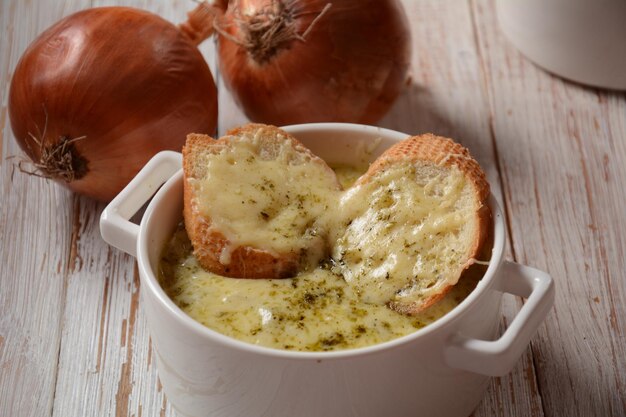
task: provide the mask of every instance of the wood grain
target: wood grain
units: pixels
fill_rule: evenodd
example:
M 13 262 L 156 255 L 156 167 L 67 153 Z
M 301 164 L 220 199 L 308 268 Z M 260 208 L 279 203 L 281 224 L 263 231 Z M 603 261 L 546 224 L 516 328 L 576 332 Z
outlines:
M 87 6 L 87 2 L 77 0 L 51 3 L 43 10 L 31 2 L 1 2 L 0 7 L 0 30 L 1 35 L 0 64 L 0 130 L 2 134 L 2 152 L 0 180 L 0 262 L 2 274 L 0 284 L 0 416 L 50 416 L 53 401 L 59 348 L 71 243 L 73 216 L 71 194 L 58 186 L 15 171 L 16 158 L 4 159 L 21 154 L 12 137 L 7 112 L 8 89 L 12 71 L 23 51 L 39 32 L 70 11 Z
M 495 28 L 494 1 L 474 0 L 473 7 L 481 54 L 489 80 L 488 87 L 493 129 L 498 147 L 515 251 L 518 260 L 550 272 L 557 281 L 557 294 L 555 311 L 532 344 L 545 414 L 552 416 L 626 416 L 626 341 L 624 334 L 626 315 L 626 289 L 624 285 L 626 214 L 624 207 L 626 168 L 625 126 L 626 104 L 623 95 L 603 92 L 569 83 L 549 75 L 527 61 L 511 47 Z
M 511 235 L 509 257 L 551 272 L 557 282 L 557 306 L 511 375 L 494 379 L 474 416 L 626 416 L 626 287 L 623 282 L 626 259 L 626 95 L 585 88 L 560 80 L 538 69 L 512 48 L 497 29 L 494 0 L 441 1 L 437 0 L 403 0 L 411 21 L 413 45 L 412 81 L 381 125 L 410 133 L 432 132 L 455 138 L 465 144 L 485 167 L 494 192 L 506 211 Z M 2 135 L 0 158 L 0 416 L 175 416 L 159 385 L 140 297 L 140 287 L 134 259 L 106 245 L 99 236 L 98 219 L 104 206 L 70 193 L 58 185 L 16 172 L 8 156 L 21 154 L 10 132 L 6 108 L 11 74 L 21 53 L 35 36 L 59 18 L 86 7 L 121 4 L 151 10 L 173 22 L 181 22 L 194 2 L 178 0 L 79 0 L 28 2 L 12 0 L 0 2 L 0 131 Z M 219 133 L 248 120 L 235 104 L 216 71 L 213 41 L 206 41 L 200 48 L 215 73 L 219 91 Z M 502 329 L 512 320 L 522 303 L 512 296 L 504 297 Z

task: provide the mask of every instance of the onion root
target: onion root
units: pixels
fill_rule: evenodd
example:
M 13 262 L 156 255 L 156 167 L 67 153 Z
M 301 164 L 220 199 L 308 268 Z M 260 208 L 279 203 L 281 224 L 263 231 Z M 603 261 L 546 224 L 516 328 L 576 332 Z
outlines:
M 238 38 L 232 35 L 222 28 L 216 18 L 213 29 L 222 36 L 245 48 L 256 62 L 260 64 L 267 62 L 283 47 L 293 40 L 305 42 L 307 36 L 316 24 L 328 11 L 332 7 L 332 3 L 328 3 L 311 22 L 305 31 L 301 34 L 297 32 L 295 21 L 296 16 L 292 15 L 291 10 L 279 1 L 273 1 L 270 5 L 250 16 L 244 15 L 238 10 L 234 11 L 234 21 L 239 27 L 242 37 Z
M 29 133 L 30 138 L 39 146 L 39 153 L 40 157 L 37 161 L 23 160 L 18 162 L 18 169 L 23 173 L 49 179 L 61 180 L 67 183 L 83 178 L 88 172 L 88 161 L 79 154 L 74 143 L 87 137 L 83 136 L 71 139 L 65 136 L 60 137 L 58 141 L 50 144 L 44 144 L 44 140 L 36 138 L 33 134 Z M 28 163 L 34 166 L 35 171 L 30 171 L 23 167 L 23 163 Z

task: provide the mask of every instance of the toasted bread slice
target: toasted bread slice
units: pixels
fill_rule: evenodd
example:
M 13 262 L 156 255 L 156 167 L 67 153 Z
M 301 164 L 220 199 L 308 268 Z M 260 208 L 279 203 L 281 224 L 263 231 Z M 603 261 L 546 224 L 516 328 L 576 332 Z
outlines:
M 409 138 L 391 147 L 376 160 L 343 199 L 344 218 L 349 220 L 336 238 L 332 254 L 336 266 L 348 283 L 357 289 L 366 302 L 388 303 L 390 307 L 403 314 L 416 314 L 440 300 L 457 282 L 462 272 L 475 261 L 487 234 L 490 222 L 490 212 L 486 203 L 489 193 L 489 186 L 479 165 L 470 155 L 467 149 L 449 139 L 428 134 Z
M 328 252 L 325 225 L 317 221 L 329 209 L 341 188 L 333 170 L 288 133 L 273 126 L 249 124 L 228 132 L 226 136 L 217 141 L 206 135 L 190 134 L 183 149 L 184 185 L 184 222 L 198 261 L 203 268 L 220 275 L 243 278 L 281 278 L 294 276 L 298 271 L 317 264 Z

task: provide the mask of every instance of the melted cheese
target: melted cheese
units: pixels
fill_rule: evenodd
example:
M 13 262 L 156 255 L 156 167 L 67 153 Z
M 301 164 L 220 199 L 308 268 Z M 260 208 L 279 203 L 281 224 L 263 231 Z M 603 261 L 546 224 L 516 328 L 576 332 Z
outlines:
M 311 157 L 295 150 L 289 141 L 277 143 L 275 149 L 271 149 L 253 134 L 232 142 L 218 153 L 206 157 L 206 175 L 202 180 L 192 180 L 192 185 L 197 188 L 195 204 L 202 215 L 212 221 L 211 227 L 220 232 L 229 242 L 220 255 L 220 263 L 230 264 L 230 252 L 238 246 L 248 246 L 265 250 L 276 256 L 288 253 L 306 254 L 305 261 L 314 266 L 325 253 L 326 247 L 325 237 L 328 233 L 327 213 L 334 208 L 339 197 L 340 187 L 334 174 L 325 164 L 311 163 Z
M 343 275 L 348 284 L 358 291 L 366 303 L 386 304 L 391 300 L 419 300 L 442 291 L 444 287 L 455 284 L 462 269 L 467 255 L 467 233 L 462 233 L 465 225 L 470 224 L 473 214 L 473 207 L 467 205 L 470 191 L 462 174 L 458 169 L 442 168 L 434 166 L 420 167 L 408 162 L 398 163 L 378 173 L 366 183 L 351 189 L 341 199 L 339 210 L 342 214 L 345 227 L 334 227 L 335 235 L 330 239 L 335 242 L 332 253 L 335 264 L 335 271 Z
M 332 164 L 330 165 L 336 175 L 339 182 L 343 189 L 347 189 L 354 184 L 359 177 L 367 170 L 367 164 L 363 163 L 358 166 L 347 165 L 343 164 Z

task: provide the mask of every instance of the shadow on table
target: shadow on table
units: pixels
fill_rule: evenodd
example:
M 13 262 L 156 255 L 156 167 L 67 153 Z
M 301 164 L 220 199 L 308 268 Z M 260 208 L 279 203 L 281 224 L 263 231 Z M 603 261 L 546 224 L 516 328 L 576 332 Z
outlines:
M 444 136 L 453 136 L 453 132 L 456 130 L 451 122 L 447 119 L 445 115 L 439 113 L 435 107 L 435 99 L 429 89 L 421 85 L 410 83 L 398 97 L 390 110 L 379 123 L 379 126 L 414 135 L 429 132 Z

